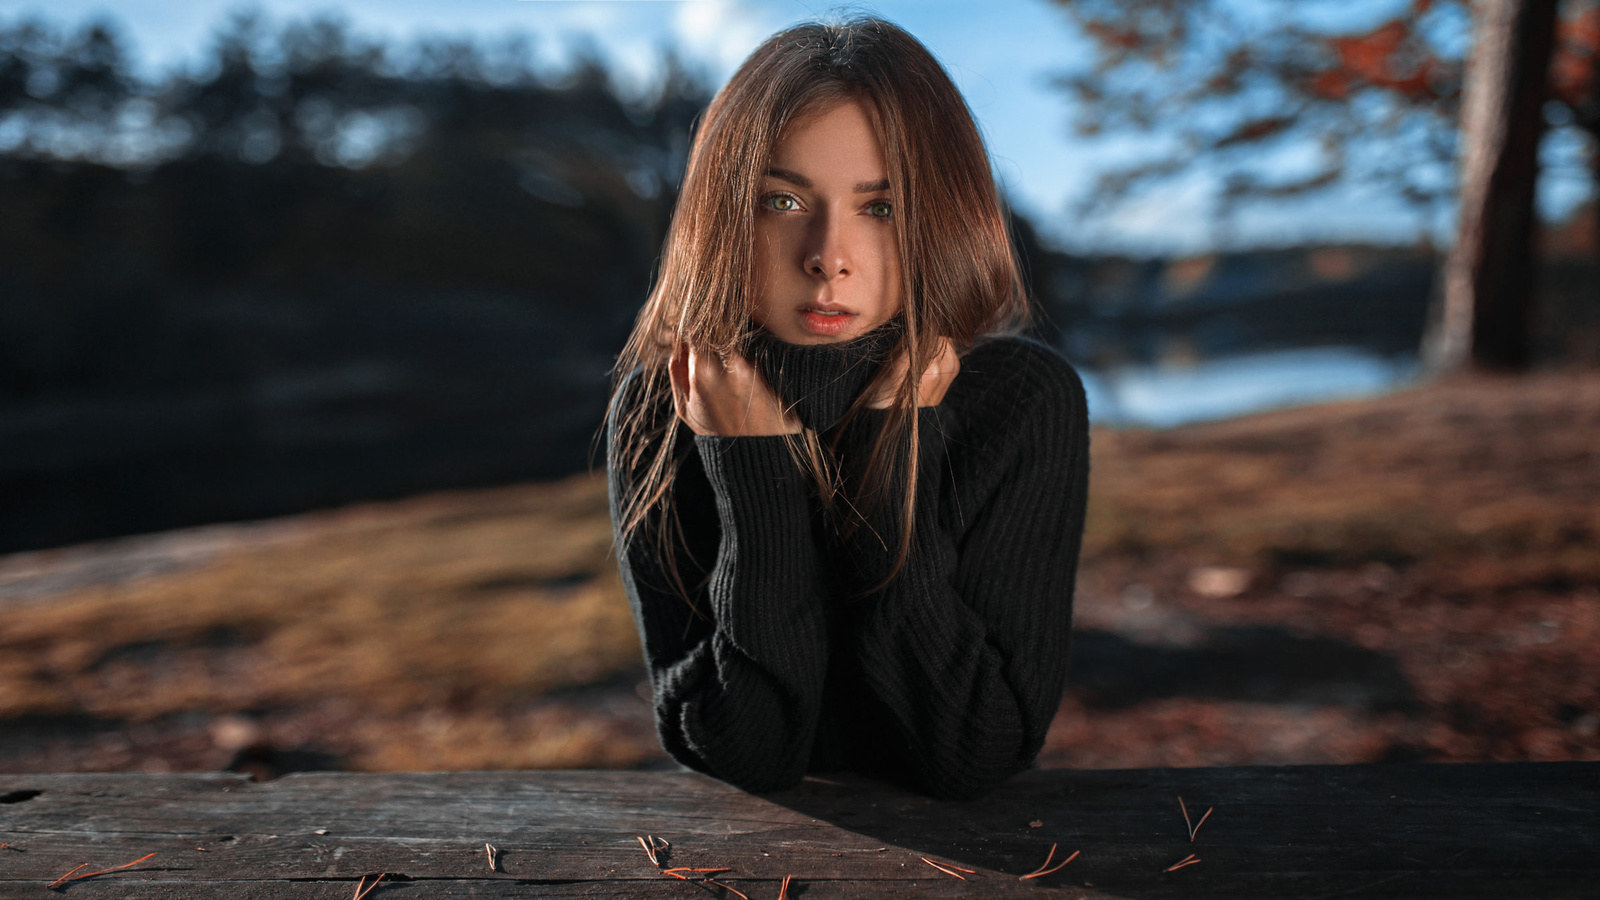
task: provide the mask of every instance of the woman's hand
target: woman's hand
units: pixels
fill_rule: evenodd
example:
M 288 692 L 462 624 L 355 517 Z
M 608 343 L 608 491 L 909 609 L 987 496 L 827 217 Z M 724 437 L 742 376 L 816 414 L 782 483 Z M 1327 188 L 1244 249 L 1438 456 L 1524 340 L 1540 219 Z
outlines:
M 800 422 L 792 412 L 786 412 L 778 398 L 751 363 L 736 352 L 722 359 L 715 354 L 681 345 L 671 363 L 670 370 L 676 414 L 697 434 L 728 436 L 759 436 L 801 432 Z
M 960 371 L 960 361 L 953 344 L 948 338 L 940 338 L 940 351 L 923 372 L 917 386 L 917 407 L 937 406 Z M 901 352 L 890 365 L 884 378 L 880 379 L 877 393 L 867 406 L 882 409 L 895 405 L 897 393 L 904 378 L 908 364 L 908 356 Z

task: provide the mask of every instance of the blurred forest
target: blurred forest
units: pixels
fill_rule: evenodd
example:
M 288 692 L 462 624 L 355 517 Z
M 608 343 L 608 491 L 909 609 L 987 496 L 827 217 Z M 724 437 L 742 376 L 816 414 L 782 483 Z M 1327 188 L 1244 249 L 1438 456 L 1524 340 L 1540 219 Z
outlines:
M 1334 190 L 1368 189 L 1371 196 L 1401 198 L 1427 220 L 1447 215 L 1456 200 L 1461 108 L 1475 11 L 1469 0 L 1398 0 L 1349 12 L 1350 3 L 1316 0 L 1262 5 L 1229 0 L 1054 0 L 1089 37 L 1097 53 L 1093 65 L 1057 75 L 1056 84 L 1076 101 L 1075 132 L 1085 138 L 1137 134 L 1149 137 L 1139 154 L 1099 174 L 1096 189 L 1084 196 L 1084 214 L 1112 207 L 1203 166 L 1216 173 L 1215 211 L 1224 220 L 1246 206 L 1328 197 Z M 1588 170 L 1545 172 L 1547 176 L 1594 179 L 1600 167 L 1600 13 L 1597 0 L 1513 0 L 1513 4 L 1559 9 L 1550 24 L 1551 51 L 1541 95 L 1543 117 L 1560 141 L 1589 138 L 1591 151 L 1555 164 Z
M 94 24 L 66 37 L 39 23 L 21 23 L 0 36 L 0 401 L 0 548 L 38 546 L 183 524 L 266 515 L 436 487 L 555 476 L 583 469 L 604 402 L 607 372 L 644 294 L 683 166 L 691 123 L 709 97 L 706 86 L 670 64 L 651 97 L 624 99 L 592 56 L 547 82 L 515 44 L 493 51 L 465 43 L 429 42 L 399 49 L 360 43 L 335 21 L 319 20 L 269 31 L 253 16 L 231 18 L 195 72 L 148 84 L 135 78 L 114 23 Z
M 1303 217 L 1316 216 L 1314 201 L 1365 196 L 1381 208 L 1411 211 L 1427 232 L 1454 218 L 1454 232 L 1422 351 L 1435 371 L 1467 364 L 1518 371 L 1549 355 L 1538 318 L 1578 327 L 1591 345 L 1600 290 L 1592 248 L 1555 267 L 1540 264 L 1538 194 L 1556 195 L 1551 180 L 1591 197 L 1600 178 L 1600 4 L 1592 0 L 1411 0 L 1360 4 L 1323 0 L 1259 3 L 1224 0 L 1056 0 L 1096 46 L 1095 64 L 1059 75 L 1056 83 L 1076 100 L 1076 129 L 1083 138 L 1109 136 L 1129 147 L 1120 161 L 1104 168 L 1082 211 L 1104 214 L 1206 172 L 1214 216 L 1225 226 L 1240 209 L 1297 203 Z M 1593 236 L 1600 205 L 1590 202 L 1582 229 Z
M 590 466 L 611 363 L 648 285 L 696 115 L 710 97 L 705 80 L 670 58 L 648 95 L 625 95 L 593 54 L 554 74 L 515 39 L 491 47 L 440 39 L 390 46 L 363 40 L 331 18 L 270 26 L 245 12 L 224 21 L 206 53 L 168 76 L 139 78 L 114 20 L 68 29 L 23 20 L 0 32 L 0 409 L 0 552 L 436 490 L 562 476 Z M 1041 312 L 1037 333 L 1092 369 L 1304 346 L 1354 345 L 1386 357 L 1414 353 L 1424 326 L 1438 260 L 1430 247 L 1282 247 L 1189 259 L 1065 255 L 1045 245 L 1020 215 L 1013 223 Z M 1596 316 L 1563 309 L 1541 333 L 1546 357 L 1581 355 Z

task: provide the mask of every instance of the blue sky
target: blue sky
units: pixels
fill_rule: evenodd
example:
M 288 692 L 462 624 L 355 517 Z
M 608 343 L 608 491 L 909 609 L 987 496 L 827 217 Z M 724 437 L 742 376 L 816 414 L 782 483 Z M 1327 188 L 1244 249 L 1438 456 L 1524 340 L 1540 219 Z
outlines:
M 406 41 L 428 33 L 496 39 L 516 30 L 529 36 L 539 57 L 558 65 L 580 41 L 591 41 L 625 77 L 640 85 L 649 82 L 665 47 L 671 44 L 720 83 L 765 36 L 788 24 L 842 10 L 874 12 L 907 27 L 942 60 L 966 96 L 988 140 L 997 175 L 1015 205 L 1035 219 L 1047 236 L 1068 247 L 1112 246 L 1155 251 L 1187 251 L 1207 248 L 1221 240 L 1206 213 L 1206 184 L 1198 178 L 1132 204 L 1091 232 L 1068 217 L 1068 208 L 1119 149 L 1074 138 L 1070 98 L 1048 86 L 1051 73 L 1088 61 L 1092 49 L 1061 10 L 1043 0 L 886 0 L 845 6 L 804 0 L 339 0 L 256 0 L 271 24 L 333 10 L 362 35 Z M 146 69 L 158 71 L 193 60 L 228 13 L 246 5 L 234 0 L 0 0 L 0 25 L 33 14 L 60 25 L 75 26 L 98 14 L 120 21 Z M 1243 214 L 1225 238 L 1240 242 L 1342 237 L 1400 241 L 1414 238 L 1422 224 L 1415 213 L 1386 197 L 1345 196 L 1322 199 L 1310 208 L 1286 206 Z

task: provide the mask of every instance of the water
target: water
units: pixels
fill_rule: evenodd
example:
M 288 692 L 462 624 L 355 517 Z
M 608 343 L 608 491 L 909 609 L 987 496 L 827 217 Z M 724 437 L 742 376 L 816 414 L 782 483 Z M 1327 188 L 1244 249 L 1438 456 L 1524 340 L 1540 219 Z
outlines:
M 1092 421 L 1105 425 L 1163 427 L 1233 417 L 1266 410 L 1383 393 L 1403 385 L 1419 372 L 1416 356 L 1387 357 L 1354 347 L 1324 347 L 1233 356 L 1190 365 L 1141 366 L 1099 371 L 1082 370 Z

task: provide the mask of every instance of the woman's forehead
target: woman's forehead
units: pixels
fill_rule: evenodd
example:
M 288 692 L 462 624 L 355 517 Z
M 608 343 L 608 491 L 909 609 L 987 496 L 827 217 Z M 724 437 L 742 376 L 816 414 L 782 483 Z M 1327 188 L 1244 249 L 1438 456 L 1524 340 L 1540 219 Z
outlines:
M 801 184 L 826 177 L 866 184 L 882 180 L 887 174 L 883 149 L 873 118 L 864 102 L 852 99 L 833 103 L 789 124 L 775 143 L 771 155 L 769 174 L 776 174 L 780 177 L 799 175 L 800 179 L 786 178 Z

